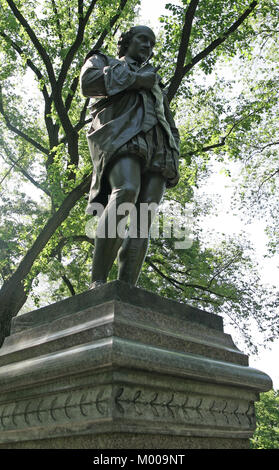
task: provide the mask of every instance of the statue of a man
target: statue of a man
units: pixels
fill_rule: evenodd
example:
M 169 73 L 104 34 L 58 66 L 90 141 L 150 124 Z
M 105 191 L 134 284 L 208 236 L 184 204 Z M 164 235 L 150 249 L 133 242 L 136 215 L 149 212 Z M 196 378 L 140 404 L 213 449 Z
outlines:
M 126 33 L 122 34 L 118 44 L 119 50 L 119 59 L 112 58 L 97 50 L 90 51 L 86 58 L 81 74 L 81 87 L 83 95 L 95 99 L 92 109 L 92 123 L 87 136 L 93 164 L 93 175 L 87 213 L 94 213 L 94 202 L 102 203 L 105 208 L 98 223 L 93 260 L 91 289 L 105 282 L 114 261 L 118 254 L 118 279 L 136 285 L 147 252 L 152 218 L 148 218 L 148 236 L 140 237 L 140 223 L 139 210 L 141 203 L 160 203 L 166 189 L 175 186 L 179 179 L 178 165 L 179 147 L 179 134 L 171 114 L 166 96 L 163 91 L 160 77 L 149 61 L 152 56 L 156 38 L 153 31 L 145 26 L 134 26 Z M 118 214 L 119 205 L 126 202 L 134 204 L 137 211 L 138 225 L 138 237 L 119 237 L 117 231 L 113 238 L 109 238 L 107 229 L 110 218 L 117 224 L 126 216 L 122 213 Z M 98 233 L 107 234 L 99 238 Z

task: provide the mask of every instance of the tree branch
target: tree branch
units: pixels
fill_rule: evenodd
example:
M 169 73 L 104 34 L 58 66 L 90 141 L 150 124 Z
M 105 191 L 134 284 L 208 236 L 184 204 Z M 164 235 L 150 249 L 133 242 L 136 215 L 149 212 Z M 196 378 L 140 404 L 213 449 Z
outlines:
M 97 49 L 101 48 L 106 37 L 109 31 L 115 24 L 121 15 L 126 4 L 128 0 L 121 0 L 120 6 L 119 8 L 119 12 L 111 18 L 110 23 L 109 29 L 104 29 L 99 38 L 95 44 L 93 48 Z M 69 110 L 75 93 L 78 85 L 79 80 L 76 76 L 73 81 L 71 85 L 71 91 L 68 95 L 65 102 L 65 105 L 68 111 Z M 89 19 L 94 7 L 98 0 L 92 2 L 85 15 L 84 20 L 82 27 L 83 27 L 82 40 L 86 25 Z M 62 75 L 62 68 L 61 73 L 58 79 L 58 83 L 60 87 L 60 80 L 64 82 L 66 77 L 64 70 Z M 76 130 L 77 126 L 80 131 L 84 124 L 80 127 L 82 120 L 80 119 L 79 123 L 74 127 Z M 74 48 L 71 52 L 75 54 Z M 68 67 L 69 69 L 70 64 L 69 62 Z M 65 62 L 65 68 L 67 65 Z M 69 60 L 74 58 L 71 59 L 69 55 Z M 65 60 L 66 62 L 67 56 Z M 64 63 L 62 67 L 63 69 Z
M 45 102 L 45 106 L 44 115 L 46 127 L 48 133 L 49 141 L 49 146 L 50 148 L 54 147 L 58 145 L 58 127 L 53 121 L 50 116 L 51 110 L 52 100 L 53 102 L 52 96 L 49 95 L 46 87 L 44 83 L 41 90 L 43 94 Z M 20 56 L 24 56 L 25 54 L 24 50 L 15 42 L 10 39 L 4 32 L 0 32 L 0 36 L 4 38 L 6 42 L 12 46 Z M 44 81 L 44 78 L 41 72 L 32 61 L 28 58 L 26 62 L 30 69 L 34 72 L 36 76 L 39 81 Z M 47 168 L 53 159 L 53 156 L 51 152 L 50 151 L 48 162 L 47 160 Z
M 261 107 L 246 115 L 248 116 L 244 116 L 235 122 L 225 136 L 222 137 L 220 142 L 215 144 L 213 144 L 203 147 L 202 148 L 191 152 L 187 152 L 186 156 L 187 155 L 191 156 L 199 152 L 206 152 L 212 150 L 216 148 L 219 148 L 225 145 L 227 139 L 236 127 L 242 122 L 250 117 L 254 114 L 260 111 L 263 107 Z
M 80 118 L 78 123 L 75 127 L 75 128 L 77 131 L 81 129 L 86 124 L 92 120 L 90 119 L 86 120 L 86 115 L 89 103 L 90 102 L 90 98 L 87 98 L 84 103 L 84 105 L 80 114 Z
M 60 47 L 62 48 L 64 47 L 63 43 L 63 39 L 61 30 L 61 26 L 58 14 L 57 6 L 56 5 L 55 0 L 51 0 L 52 5 L 54 14 L 57 27 L 57 31 L 60 42 Z
M 86 12 L 84 16 L 84 21 L 86 25 L 91 15 L 96 3 L 97 3 L 97 0 L 92 0 L 92 1 Z
M 62 89 L 65 82 L 68 71 L 72 63 L 76 53 L 81 45 L 83 40 L 85 28 L 94 8 L 94 7 L 98 0 L 93 0 L 87 10 L 85 16 L 83 16 L 83 0 L 78 0 L 78 28 L 76 37 L 63 61 L 59 75 L 54 87 L 52 87 L 55 106 L 58 114 L 68 142 L 68 151 L 70 158 L 69 164 L 78 165 L 79 156 L 78 151 L 78 136 L 77 132 L 73 126 L 68 114 L 74 95 L 78 85 L 78 79 L 76 76 L 71 85 L 71 90 L 66 99 L 64 104 L 62 97 Z M 71 173 L 69 177 L 74 179 L 74 174 Z
M 11 167 L 8 171 L 5 176 L 2 180 L 0 185 L 12 170 L 16 166 L 22 174 L 26 178 L 36 187 L 45 193 L 48 197 L 52 198 L 51 193 L 33 178 L 25 169 L 20 166 L 18 162 L 26 155 L 24 153 L 19 159 L 15 160 L 10 156 L 8 151 L 7 150 L 4 145 L 4 147 L 8 160 L 12 161 L 12 165 Z M 6 160 L 3 156 L 4 161 L 8 162 Z
M 169 276 L 165 275 L 153 262 L 151 262 L 149 258 L 146 258 L 146 262 L 162 277 L 168 281 L 178 289 L 182 291 L 184 291 L 184 289 L 177 284 L 184 285 L 178 281 L 177 281 Z
M 68 194 L 57 211 L 52 215 L 29 250 L 28 251 L 7 283 L 6 289 L 12 288 L 13 283 L 19 283 L 27 276 L 32 267 L 33 263 L 61 224 L 68 216 L 71 210 L 85 193 L 89 191 L 91 179 L 91 175 L 86 175 L 80 184 Z
M 90 123 L 92 120 L 92 118 L 89 118 L 85 120 L 78 123 L 75 127 L 75 129 L 77 132 L 82 129 L 85 125 Z
M 62 90 L 68 71 L 71 65 L 75 55 L 79 48 L 82 43 L 84 35 L 85 28 L 94 8 L 94 7 L 98 0 L 93 0 L 88 8 L 84 18 L 83 17 L 83 0 L 78 0 L 78 28 L 76 37 L 65 58 L 63 62 L 57 82 L 58 90 Z
M 128 0 L 121 0 L 119 8 L 117 13 L 111 18 L 108 29 L 104 29 L 99 38 L 95 44 L 93 48 L 94 49 L 99 49 L 102 47 L 104 40 L 108 33 L 113 27 L 117 21 L 120 17 L 125 7 Z
M 25 17 L 21 13 L 15 4 L 13 0 L 6 0 L 12 11 L 19 22 L 23 27 L 27 33 L 34 46 L 42 59 L 46 67 L 50 82 L 53 88 L 56 86 L 55 76 L 52 64 L 50 58 L 47 53 L 45 49 L 40 42 L 34 31 L 29 24 Z
M 223 305 L 222 304 L 221 302 L 220 304 L 220 301 L 207 298 L 203 298 L 195 297 L 191 296 L 189 300 L 193 300 L 198 302 L 202 302 L 208 304 L 213 304 L 219 306 Z
M 184 283 L 176 280 L 171 277 L 164 274 L 154 263 L 149 260 L 151 259 L 146 259 L 147 263 L 162 277 L 167 280 L 178 289 L 182 291 L 186 290 L 183 288 L 188 287 L 204 291 L 214 295 L 221 298 L 234 301 L 234 303 L 237 299 L 224 295 L 214 291 L 207 286 L 202 286 L 198 284 L 192 283 Z M 179 287 L 182 286 L 184 287 Z
M 80 43 L 81 32 L 81 26 L 79 28 L 78 37 L 71 48 L 66 57 L 61 68 L 60 75 L 58 79 L 59 83 L 56 80 L 53 67 L 50 58 L 32 28 L 16 6 L 13 0 L 6 0 L 18 21 L 23 26 L 40 56 L 45 64 L 52 90 L 52 97 L 63 128 L 67 136 L 69 144 L 68 148 L 70 157 L 70 163 L 77 165 L 78 161 L 78 137 L 75 132 L 64 105 L 62 97 L 62 87 L 64 82 L 63 77 L 66 76 L 67 71 L 75 52 L 76 47 L 78 48 L 82 42 L 83 34 Z M 82 17 L 79 21 L 80 26 L 82 22 Z
M 190 152 L 189 153 L 188 151 L 186 155 L 190 156 L 194 155 L 199 152 L 205 152 L 219 148 L 225 145 L 226 136 L 221 139 L 221 142 L 214 144 L 203 147 L 201 149 Z M 180 156 L 183 157 L 183 155 Z
M 279 145 L 279 141 L 274 141 L 276 142 L 272 142 L 267 144 L 260 148 L 260 150 L 261 152 L 267 148 L 275 145 Z
M 226 263 L 221 266 L 212 277 L 209 282 L 209 286 L 211 286 L 214 280 L 215 279 L 224 271 L 236 260 L 238 259 L 241 254 L 241 252 L 238 252 L 237 254 Z
M 90 123 L 92 120 L 92 118 L 88 118 L 88 119 L 81 121 L 73 127 L 76 132 L 79 132 L 85 125 Z M 59 140 L 59 144 L 68 142 L 67 141 L 66 135 Z M 86 110 L 87 106 L 85 107 L 84 105 L 85 112 L 86 114 Z
M 49 150 L 44 147 L 26 134 L 22 131 L 12 124 L 9 118 L 4 110 L 3 104 L 2 87 L 0 84 L 0 112 L 2 115 L 6 124 L 7 128 L 19 136 L 32 145 L 38 150 L 46 155 L 49 155 Z
M 17 166 L 20 172 L 36 187 L 45 193 L 48 197 L 52 198 L 52 196 L 50 192 L 39 183 L 23 168 L 19 165 L 17 161 L 13 163 Z M 9 157 L 12 162 L 14 160 L 10 157 Z
M 198 284 L 185 283 L 185 287 L 189 287 L 204 291 L 205 292 L 207 292 L 216 296 L 224 299 L 229 300 L 236 302 L 238 300 L 235 298 L 233 298 L 223 294 L 218 293 L 215 291 L 206 286 L 202 286 Z
M 186 12 L 185 16 L 184 25 L 182 31 L 179 49 L 177 59 L 175 71 L 173 76 L 171 82 L 168 92 L 168 96 L 174 96 L 179 85 L 181 81 L 181 77 L 183 74 L 183 70 L 188 49 L 190 36 L 191 35 L 192 25 L 196 10 L 200 0 L 191 0 Z
M 93 239 L 91 239 L 85 235 L 73 235 L 75 236 L 67 237 L 63 237 L 52 251 L 50 255 L 50 257 L 53 257 L 57 255 L 57 253 L 61 252 L 61 251 L 66 244 L 72 242 L 86 242 L 94 246 L 95 244 Z
M 24 156 L 24 155 L 21 156 L 17 159 L 19 160 L 13 161 L 11 158 L 12 164 L 5 174 L 0 182 L 0 186 L 1 185 L 11 172 L 13 169 Z M 3 160 L 5 160 L 4 158 L 3 156 Z
M 62 275 L 62 279 L 68 288 L 72 296 L 75 296 L 76 294 L 75 290 L 72 284 L 69 279 L 68 279 L 66 275 Z
M 65 107 L 67 112 L 69 111 L 74 97 L 76 91 L 79 83 L 79 77 L 75 77 L 72 82 L 70 89 L 71 91 L 69 92 L 67 97 L 65 101 Z
M 207 47 L 193 58 L 191 62 L 185 65 L 179 75 L 175 76 L 175 81 L 172 80 L 167 94 L 169 102 L 173 99 L 180 85 L 183 78 L 195 65 L 206 57 L 225 41 L 233 32 L 235 32 L 256 7 L 258 5 L 258 1 L 253 1 L 250 5 L 240 17 L 233 23 L 231 27 L 215 40 Z
M 1 31 L 0 34 L 8 44 L 12 46 L 15 51 L 21 56 L 25 55 L 25 53 L 23 49 L 14 41 L 3 31 Z M 44 78 L 41 72 L 29 57 L 26 61 L 26 63 L 30 69 L 34 72 L 37 77 L 39 81 L 44 79 Z M 42 92 L 46 101 L 49 97 L 47 89 L 45 85 L 45 83 L 42 88 Z
M 279 173 L 279 169 L 278 169 L 272 173 L 261 182 L 259 186 L 258 191 L 259 192 L 264 184 L 277 174 Z
M 192 272 L 193 268 L 188 268 L 183 271 L 182 271 L 178 269 L 175 269 L 175 271 L 172 271 L 178 274 L 184 275 L 188 276 L 191 270 Z M 153 262 L 159 263 L 167 269 L 168 269 L 168 264 L 162 260 L 154 257 L 152 257 Z

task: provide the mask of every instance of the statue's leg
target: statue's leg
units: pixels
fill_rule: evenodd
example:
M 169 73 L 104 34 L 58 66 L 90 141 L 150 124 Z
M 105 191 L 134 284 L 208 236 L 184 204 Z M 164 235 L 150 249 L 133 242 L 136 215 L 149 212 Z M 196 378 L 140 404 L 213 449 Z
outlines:
M 136 204 L 137 212 L 137 237 L 133 238 L 129 236 L 125 239 L 118 253 L 118 279 L 122 280 L 131 284 L 135 285 L 138 279 L 148 249 L 150 228 L 153 220 L 152 212 L 147 213 L 149 214 L 147 223 L 148 229 L 148 234 L 144 236 L 140 231 L 140 204 L 143 203 L 151 204 L 152 203 L 159 204 L 164 194 L 166 186 L 165 180 L 160 173 L 149 172 L 142 176 L 141 190 Z
M 92 281 L 101 281 L 105 282 L 114 261 L 120 246 L 123 242 L 123 238 L 119 237 L 117 233 L 117 227 L 122 218 L 126 216 L 117 214 L 119 205 L 123 203 L 131 203 L 135 204 L 140 191 L 141 177 L 141 169 L 139 159 L 126 156 L 117 160 L 110 170 L 107 176 L 112 190 L 110 198 L 107 206 L 100 218 L 96 232 L 92 271 Z M 115 236 L 112 238 L 109 237 L 108 229 L 109 219 L 112 223 L 115 219 Z M 114 223 L 109 226 L 113 228 Z

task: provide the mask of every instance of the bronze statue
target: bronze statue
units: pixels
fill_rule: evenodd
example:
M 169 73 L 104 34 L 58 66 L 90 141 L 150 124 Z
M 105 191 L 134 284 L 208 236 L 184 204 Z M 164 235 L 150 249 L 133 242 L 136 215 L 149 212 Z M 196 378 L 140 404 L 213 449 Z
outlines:
M 87 213 L 94 213 L 94 202 L 102 203 L 105 208 L 99 220 L 94 250 L 91 289 L 105 282 L 118 253 L 118 279 L 136 285 L 148 248 L 149 236 L 140 237 L 140 223 L 138 223 L 138 236 L 134 238 L 130 236 L 122 238 L 117 235 L 113 238 L 105 237 L 98 237 L 98 233 L 105 232 L 110 218 L 116 213 L 116 225 L 125 217 L 116 210 L 123 202 L 134 203 L 138 214 L 141 203 L 160 203 L 166 188 L 175 186 L 179 179 L 178 165 L 179 147 L 179 134 L 172 117 L 160 77 L 149 61 L 152 56 L 156 38 L 152 30 L 145 26 L 134 26 L 126 33 L 122 34 L 118 44 L 119 58 L 112 58 L 98 50 L 91 50 L 87 56 L 81 72 L 81 88 L 84 96 L 96 99 L 91 107 L 92 115 L 92 123 L 87 136 L 93 164 L 93 174 Z M 150 216 L 147 229 L 150 229 L 152 221 Z

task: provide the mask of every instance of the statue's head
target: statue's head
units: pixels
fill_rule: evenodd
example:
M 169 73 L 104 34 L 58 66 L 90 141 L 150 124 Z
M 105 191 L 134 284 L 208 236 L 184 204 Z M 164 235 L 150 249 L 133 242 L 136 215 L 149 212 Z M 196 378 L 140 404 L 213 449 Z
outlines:
M 118 54 L 120 58 L 124 56 L 128 56 L 133 58 L 142 63 L 148 59 L 152 54 L 156 39 L 154 32 L 147 26 L 134 26 L 127 32 L 122 34 L 118 43 Z

